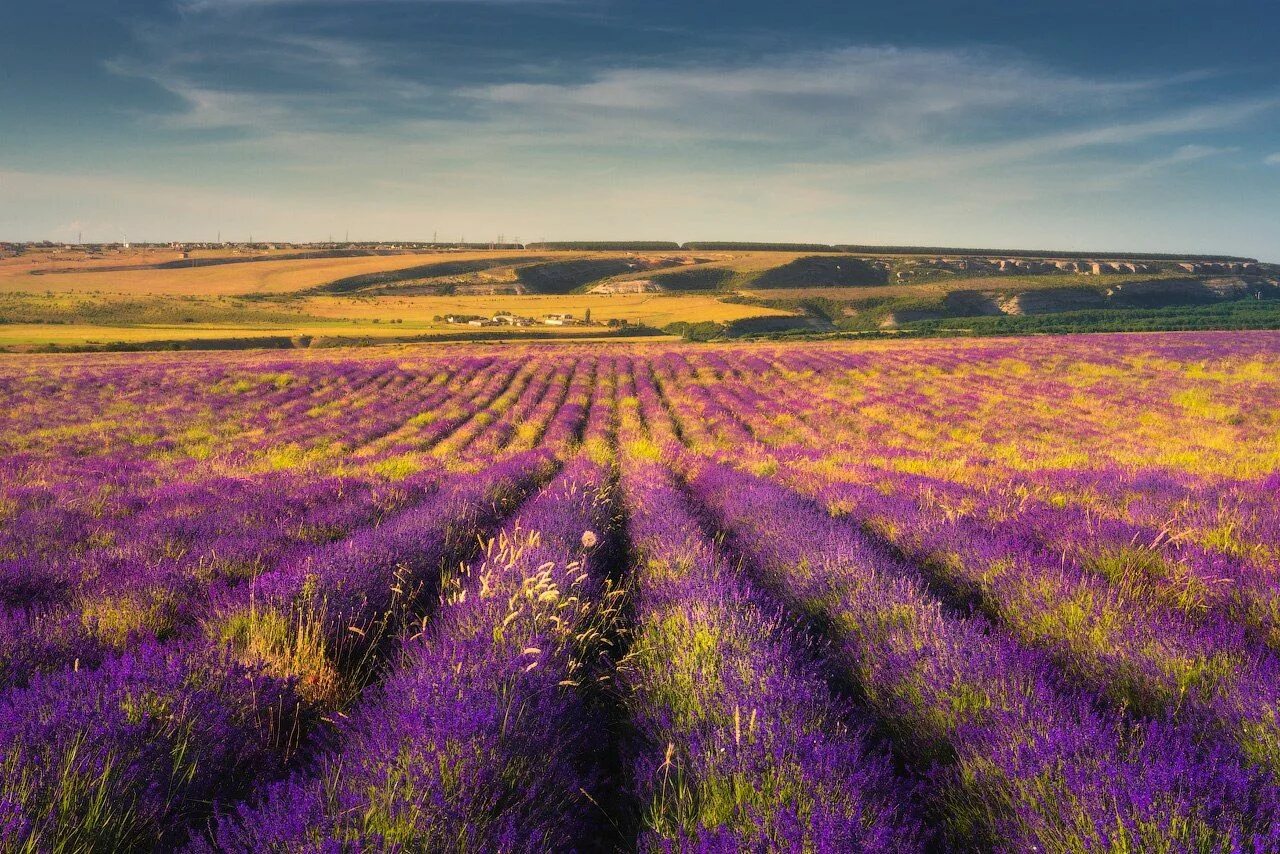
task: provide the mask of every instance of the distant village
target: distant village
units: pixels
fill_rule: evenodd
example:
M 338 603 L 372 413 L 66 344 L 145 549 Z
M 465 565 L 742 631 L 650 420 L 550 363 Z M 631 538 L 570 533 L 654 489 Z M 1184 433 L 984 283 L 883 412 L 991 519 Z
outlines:
M 609 328 L 627 327 L 630 321 L 623 319 L 611 318 L 602 322 L 593 321 L 589 308 L 581 318 L 571 313 L 549 313 L 537 318 L 519 315 L 506 311 L 500 311 L 490 315 L 455 314 L 437 315 L 433 320 L 454 325 L 464 325 L 476 327 L 490 327 L 501 326 L 518 327 L 551 326 L 601 326 Z

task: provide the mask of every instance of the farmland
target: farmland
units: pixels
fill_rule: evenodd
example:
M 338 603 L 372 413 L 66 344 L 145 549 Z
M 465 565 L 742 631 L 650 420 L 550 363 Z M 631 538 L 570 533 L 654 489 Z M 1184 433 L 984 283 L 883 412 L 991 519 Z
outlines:
M 626 253 L 611 253 L 602 259 L 582 252 L 551 251 L 513 255 L 511 250 L 422 252 L 355 257 L 291 258 L 279 251 L 238 256 L 210 251 L 196 252 L 185 262 L 174 253 L 143 250 L 100 257 L 74 252 L 33 253 L 0 262 L 0 349 L 127 348 L 164 344 L 186 347 L 280 346 L 296 339 L 342 343 L 456 339 L 491 336 L 443 321 L 448 314 L 489 316 L 500 311 L 537 318 L 552 313 L 593 314 L 598 322 L 621 321 L 651 335 L 673 322 L 730 323 L 741 319 L 791 315 L 788 310 L 726 302 L 714 294 L 656 291 L 610 294 L 585 292 L 584 284 L 651 262 Z M 525 337 L 591 337 L 603 334 L 598 327 L 535 327 L 521 333 Z
M 160 263 L 182 263 L 177 253 L 135 253 L 112 259 L 63 258 L 57 255 L 10 259 L 0 266 L 0 289 L 7 291 L 46 290 L 58 293 L 100 292 L 128 296 L 153 296 L 269 294 L 289 293 L 320 285 L 338 278 L 387 272 L 422 264 L 431 257 L 418 254 L 364 257 L 264 260 L 253 263 L 229 263 L 212 266 L 149 269 L 144 265 Z M 488 253 L 463 253 L 449 257 L 469 260 Z M 208 253 L 208 257 L 236 261 L 241 259 L 219 253 Z
M 25 851 L 834 850 L 1276 850 L 1280 830 L 1280 335 L 1266 331 L 838 344 L 555 343 L 246 352 L 0 355 L 0 849 Z
M 295 347 L 470 339 L 679 335 L 694 340 L 779 336 L 985 335 L 1033 332 L 1280 328 L 1280 267 L 1247 259 L 1152 257 L 1098 260 L 1014 252 L 1012 257 L 966 254 L 967 250 L 864 251 L 875 247 L 752 248 L 745 244 L 671 244 L 665 248 L 566 248 L 576 244 L 490 249 L 193 249 L 189 251 L 25 247 L 21 255 L 0 259 L 0 350 L 31 350 Z M 531 319 L 522 330 L 475 330 L 447 320 L 450 315 L 483 320 L 502 312 Z M 596 324 L 545 327 L 539 319 L 557 313 L 585 319 L 589 311 Z
M 231 298 L 156 298 L 117 300 L 94 297 L 24 297 L 0 295 L 0 308 L 11 320 L 0 325 L 0 347 L 37 347 L 43 345 L 85 346 L 173 341 L 212 344 L 229 340 L 263 341 L 270 338 L 291 337 L 386 340 L 419 336 L 465 338 L 475 331 L 443 320 L 447 314 L 488 315 L 502 311 L 533 316 L 570 312 L 581 318 L 589 311 L 602 322 L 613 319 L 653 330 L 687 318 L 723 323 L 753 317 L 790 316 L 785 310 L 728 303 L 700 294 L 671 295 L 667 294 L 583 295 L 479 296 L 387 296 L 376 299 L 335 296 L 314 296 L 278 301 L 242 301 Z M 548 327 L 535 325 L 526 332 L 548 337 L 601 335 L 600 327 Z

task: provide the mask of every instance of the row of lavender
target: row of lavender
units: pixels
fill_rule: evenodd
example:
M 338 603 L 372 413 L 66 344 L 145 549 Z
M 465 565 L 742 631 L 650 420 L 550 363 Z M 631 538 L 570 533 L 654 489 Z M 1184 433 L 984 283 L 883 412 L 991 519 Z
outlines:
M 977 443 L 972 422 L 922 433 L 960 399 L 977 407 L 1007 398 L 1018 359 L 1080 378 L 1139 366 L 1150 382 L 1131 380 L 1078 433 L 1118 429 L 1120 406 L 1177 407 L 1147 387 L 1158 380 L 1187 395 L 1227 374 L 1243 387 L 1268 387 L 1255 366 L 1279 361 L 1272 341 L 1248 335 L 1226 341 L 1075 348 L 1074 360 L 1024 344 L 880 354 L 826 349 L 465 355 L 415 365 L 345 366 L 362 381 L 317 379 L 307 395 L 292 387 L 311 365 L 274 365 L 219 415 L 253 427 L 207 458 L 104 436 L 102 445 L 133 466 L 102 501 L 127 555 L 89 525 L 58 561 L 30 534 L 14 539 L 9 608 L 55 641 L 5 679 L 0 830 L 8 848 L 136 848 L 189 844 L 200 850 L 525 850 L 619 848 L 703 850 L 915 850 L 923 846 L 1063 850 L 1270 850 L 1277 834 L 1270 561 L 1277 513 L 1268 459 L 1220 459 L 1224 430 L 1255 453 L 1269 409 L 1209 400 L 1198 465 L 1133 467 L 1128 457 L 1058 475 L 993 450 L 1019 420 L 1036 454 L 1057 453 L 1042 406 L 1020 417 L 991 406 Z M 10 454 L 11 471 L 73 474 L 77 466 L 47 453 L 94 446 L 72 419 Z M 282 435 L 300 468 L 254 473 Z M 192 492 L 163 503 L 165 477 L 184 470 Z M 57 507 L 24 498 L 0 509 L 13 518 Z M 226 503 L 220 523 L 199 514 L 202 499 Z M 886 430 L 892 401 L 903 401 L 901 431 Z M 472 562 L 477 535 L 499 533 Z M 291 494 L 268 507 L 249 494 Z M 242 384 L 224 369 L 220 390 Z M 944 377 L 967 381 L 953 396 Z
M 235 467 L 240 451 L 209 461 L 188 459 L 177 465 L 129 458 L 129 448 L 106 447 L 68 474 L 37 470 L 18 455 L 7 458 L 12 465 L 4 489 L 5 525 L 0 542 L 0 603 L 23 628 L 21 638 L 6 636 L 15 654 L 39 658 L 31 636 L 54 640 L 67 630 L 106 646 L 120 646 L 137 633 L 165 635 L 190 618 L 181 612 L 193 600 L 205 600 L 210 584 L 249 578 L 272 566 L 288 550 L 339 538 L 355 528 L 372 523 L 430 493 L 447 473 L 429 451 L 467 431 L 469 440 L 495 433 L 499 438 L 475 456 L 482 460 L 500 449 L 521 450 L 498 430 L 510 423 L 487 421 L 508 368 L 484 378 L 466 362 L 446 387 L 415 397 L 394 398 L 379 407 L 377 420 L 413 433 L 414 457 L 399 456 L 385 473 L 357 451 L 341 462 L 349 472 L 312 467 L 260 472 Z M 562 376 L 559 390 L 540 384 L 508 406 L 506 416 L 525 417 L 539 437 L 558 409 L 565 390 Z M 372 407 L 357 394 L 341 411 L 306 420 L 308 426 L 349 419 L 351 408 L 358 412 Z M 257 442 L 268 450 L 279 445 L 279 434 L 263 434 Z M 9 655 L 6 666 L 16 669 L 11 682 L 24 679 L 22 664 Z M 101 474 L 95 490 L 75 476 Z M 442 405 L 454 412 L 449 418 L 438 417 Z M 55 444 L 53 455 L 67 449 Z
M 823 496 L 828 507 L 850 515 L 925 566 L 933 579 L 955 600 L 974 603 L 1018 631 L 1024 643 L 1049 649 L 1072 676 L 1092 683 L 1115 703 L 1142 711 L 1194 708 L 1230 731 L 1250 761 L 1274 764 L 1276 736 L 1271 689 L 1277 664 L 1274 655 L 1276 585 L 1267 563 L 1180 542 L 1163 530 L 1049 506 L 1024 496 L 1012 511 L 1008 495 L 983 493 L 933 479 L 882 471 L 866 477 L 871 483 L 849 483 L 847 470 L 835 479 L 816 474 L 803 450 L 797 455 L 774 451 L 765 466 L 799 489 Z M 743 442 L 752 426 L 733 416 L 734 408 L 712 398 L 724 393 L 699 389 L 701 405 L 736 432 L 735 443 Z M 1267 541 L 1267 522 L 1275 520 L 1273 509 L 1254 515 L 1254 529 Z M 757 398 L 749 412 L 767 412 L 772 402 Z M 1255 494 L 1264 497 L 1274 475 Z M 1075 531 L 1088 534 L 1083 541 L 1073 538 Z
M 894 646 L 903 645 L 916 674 L 889 690 L 902 677 L 866 668 L 854 674 L 870 698 L 886 701 L 908 686 L 906 700 L 942 716 L 941 722 L 909 713 L 892 743 L 909 756 L 918 752 L 907 745 L 960 711 L 957 733 L 930 762 L 957 765 L 967 792 L 946 794 L 943 814 L 963 836 L 984 833 L 1052 848 L 1178 845 L 1200 849 L 1271 848 L 1274 832 L 1275 659 L 1268 648 L 1271 573 L 1257 562 L 1178 544 L 1135 526 L 1031 502 L 1013 517 L 981 511 L 1009 501 L 984 501 L 980 491 L 876 467 L 868 485 L 844 470 L 834 476 L 819 454 L 763 436 L 796 411 L 803 414 L 785 432 L 837 444 L 843 431 L 822 413 L 786 407 L 786 393 L 762 393 L 757 385 L 698 382 L 698 368 L 668 363 L 660 388 L 668 398 L 648 401 L 656 423 L 671 422 L 671 435 L 724 460 L 724 465 L 690 464 L 709 504 L 718 505 L 729 528 L 747 529 L 743 552 L 758 553 L 757 570 L 843 644 L 856 637 L 855 657 L 892 666 Z M 917 634 L 925 614 L 937 613 L 937 632 L 947 635 L 973 604 L 997 622 L 982 635 L 1003 634 L 1002 650 L 947 677 L 949 655 Z M 863 648 L 868 638 L 884 637 L 885 624 L 858 615 L 877 612 L 878 575 L 916 585 L 921 605 L 892 602 L 902 636 L 887 647 Z M 1249 489 L 1258 513 L 1248 521 L 1263 550 L 1274 545 L 1265 525 L 1275 518 L 1274 475 Z M 732 470 L 735 466 L 762 471 L 824 501 L 820 505 Z M 1002 697 L 1000 676 L 1016 679 L 1019 668 L 1036 675 Z M 984 779 L 1000 764 L 1002 744 L 1015 746 L 999 783 Z M 1071 744 L 1087 745 L 1079 769 L 1073 769 Z M 928 684 L 911 684 L 921 671 L 941 667 Z M 880 714 L 891 728 L 904 710 L 887 708 Z M 1006 717 L 993 729 L 981 722 L 996 709 Z M 984 646 L 971 637 L 963 645 L 969 657 Z M 1208 572 L 1230 572 L 1214 591 Z M 1054 714 L 1055 696 L 1069 698 L 1064 713 Z M 966 758 L 967 741 L 977 736 L 979 751 Z M 835 525 L 824 508 L 850 519 Z M 797 525 L 814 540 L 796 541 Z
M 284 774 L 326 736 L 326 712 L 340 709 L 376 678 L 395 635 L 427 609 L 444 567 L 454 564 L 549 471 L 554 459 L 546 450 L 522 451 L 501 416 L 513 409 L 536 433 L 525 437 L 555 448 L 575 439 L 583 411 L 561 405 L 571 389 L 566 373 L 532 383 L 536 370 L 481 361 L 401 387 L 360 434 L 366 445 L 398 429 L 418 453 L 412 469 L 381 477 L 302 471 L 227 474 L 146 489 L 152 478 L 110 483 L 120 506 L 61 515 L 77 527 L 63 530 L 65 549 L 48 548 L 23 532 L 49 537 L 47 517 L 62 509 L 55 482 L 18 486 L 45 499 L 19 504 L 5 533 L 16 554 L 4 564 L 6 625 L 0 736 L 4 783 L 0 798 L 0 834 L 7 849 L 118 850 L 176 844 L 214 802 L 242 795 L 260 781 Z M 343 421 L 377 403 L 348 392 L 335 412 L 314 412 L 331 395 L 328 384 L 303 397 L 314 422 Z M 477 470 L 457 449 L 487 441 L 481 460 L 500 451 L 499 461 Z M 107 470 L 129 451 L 107 446 L 94 461 Z M 431 455 L 445 441 L 456 442 L 452 453 Z M 395 376 L 378 389 L 395 388 Z
M 313 744 L 310 757 L 289 777 L 266 784 L 240 806 L 218 814 L 208 832 L 192 841 L 193 850 L 547 850 L 591 848 L 618 842 L 616 826 L 600 821 L 612 788 L 607 740 L 591 747 L 582 734 L 607 729 L 609 703 L 604 699 L 613 668 L 612 650 L 620 638 L 621 593 L 612 576 L 623 560 L 617 505 L 607 447 L 614 428 L 616 369 L 607 363 L 575 377 L 546 436 L 550 443 L 572 435 L 585 448 L 499 532 L 476 562 L 455 572 L 438 564 L 436 600 L 415 632 L 407 624 L 388 634 L 393 665 L 387 677 L 361 697 L 350 715 Z M 354 563 L 315 585 L 317 591 L 338 589 L 359 567 Z M 391 602 L 357 604 L 371 613 L 392 614 Z

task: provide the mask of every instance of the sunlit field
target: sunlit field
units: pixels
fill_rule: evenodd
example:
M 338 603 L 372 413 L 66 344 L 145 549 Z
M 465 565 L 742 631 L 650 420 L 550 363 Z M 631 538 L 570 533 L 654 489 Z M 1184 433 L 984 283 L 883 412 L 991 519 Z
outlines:
M 278 337 L 394 339 L 418 335 L 467 337 L 477 334 L 476 328 L 444 320 L 450 314 L 490 316 L 502 310 L 539 320 L 544 314 L 570 313 L 581 319 L 589 312 L 598 325 L 549 327 L 538 323 L 518 330 L 524 336 L 593 337 L 607 330 L 598 324 L 613 320 L 654 329 L 682 320 L 724 322 L 753 317 L 784 316 L 787 311 L 727 303 L 708 296 L 648 294 L 484 296 L 388 296 L 376 300 L 321 296 L 299 299 L 283 304 L 240 303 L 216 299 L 152 299 L 145 302 L 100 301 L 90 310 L 103 317 L 104 323 L 80 322 L 87 304 L 82 298 L 57 305 L 48 300 L 39 301 L 38 316 L 69 318 L 37 323 L 0 323 L 0 349 L 47 345 L 102 346 L 177 341 L 217 341 Z M 0 309 L 21 310 L 25 307 L 17 299 L 0 297 Z
M 577 338 L 611 334 L 606 322 L 625 323 L 651 336 L 672 323 L 720 323 L 793 314 L 791 310 L 729 302 L 716 293 L 587 293 L 591 280 L 641 262 L 630 252 L 589 256 L 581 252 L 445 251 L 363 257 L 270 259 L 274 253 L 243 255 L 194 251 L 191 261 L 233 260 L 216 266 L 145 268 L 144 264 L 179 263 L 178 253 L 158 250 L 93 256 L 80 252 L 44 252 L 0 260 L 0 349 L 121 349 L 171 345 L 223 349 L 257 342 L 262 346 L 288 346 L 289 339 L 353 344 L 412 339 L 515 337 Z M 449 314 L 489 318 L 500 311 L 530 318 L 536 323 L 505 336 L 446 321 Z M 547 314 L 566 314 L 593 319 L 597 325 L 548 327 L 538 322 Z M 549 267 L 562 271 L 566 278 L 546 277 L 527 287 L 519 278 Z M 777 262 L 793 256 L 757 252 Z M 580 274 L 575 264 L 594 272 Z
M 831 245 L 789 250 L 767 244 L 692 244 L 657 248 L 640 243 L 627 248 L 368 249 L 229 247 L 191 250 L 29 247 L 0 261 L 0 350 L 11 352 L 334 346 L 457 340 L 672 337 L 694 340 L 971 336 L 1041 333 L 1280 329 L 1280 267 L 1244 259 L 1086 262 L 1049 258 L 1022 260 L 985 255 L 840 251 Z M 531 319 L 531 326 L 477 329 L 466 322 L 491 318 L 500 311 Z M 595 323 L 548 327 L 539 322 L 550 313 Z
M 545 344 L 233 353 L 0 356 L 0 850 L 17 851 L 757 851 L 1274 851 L 1280 836 L 1280 333 L 1242 332 L 818 345 Z
M 0 292 L 50 292 L 61 294 L 92 292 L 128 296 L 198 296 L 248 294 L 280 294 L 296 292 L 343 277 L 409 268 L 441 260 L 469 260 L 484 257 L 489 253 L 452 253 L 421 253 L 385 256 L 273 260 L 176 269 L 92 269 L 110 266 L 112 261 L 121 265 L 172 262 L 179 257 L 176 253 L 154 253 L 93 262 L 58 260 L 56 256 L 31 263 L 20 257 L 0 265 Z M 224 254 L 204 253 L 209 257 L 224 257 Z

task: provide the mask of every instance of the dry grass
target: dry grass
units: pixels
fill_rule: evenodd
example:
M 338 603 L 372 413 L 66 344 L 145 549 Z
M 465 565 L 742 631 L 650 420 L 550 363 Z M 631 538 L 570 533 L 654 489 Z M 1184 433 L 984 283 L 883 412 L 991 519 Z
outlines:
M 49 250 L 31 249 L 18 256 L 0 258 L 0 277 L 26 274 L 33 270 L 64 269 L 91 270 L 96 268 L 123 265 L 145 265 L 180 260 L 181 252 L 165 248 L 148 249 L 110 250 L 100 253 L 90 253 L 80 249 L 62 250 Z M 198 253 L 199 257 L 214 257 L 215 252 Z
M 638 271 L 614 277 L 620 281 L 655 278 L 660 281 L 663 274 L 699 269 L 726 269 L 740 273 L 749 273 L 760 272 L 790 263 L 798 259 L 815 255 L 833 253 L 801 252 L 718 252 L 689 250 L 673 253 L 698 259 L 700 263 L 659 270 Z
M 953 291 L 970 290 L 989 292 L 1022 292 L 1042 289 L 1080 287 L 1102 288 L 1135 281 L 1147 281 L 1159 278 L 1178 278 L 1176 274 L 1166 273 L 1087 275 L 1061 273 L 1038 275 L 1012 275 L 941 278 L 922 282 L 863 287 L 831 287 L 744 289 L 744 294 L 764 299 L 805 299 L 822 298 L 840 301 L 852 301 L 875 298 L 928 297 L 940 298 Z
M 573 294 L 567 295 L 485 296 L 390 296 L 373 299 L 363 298 L 319 297 L 307 299 L 302 304 L 303 313 L 323 318 L 403 320 L 406 328 L 424 325 L 439 327 L 431 321 L 434 316 L 453 313 L 479 315 L 506 311 L 535 318 L 551 313 L 571 313 L 581 318 L 589 308 L 594 320 L 624 319 L 630 322 L 658 327 L 677 321 L 729 321 L 748 317 L 787 314 L 779 310 L 721 302 L 715 296 L 647 294 L 616 295 Z
M 56 250 L 0 261 L 0 322 L 0 347 L 72 346 L 286 336 L 392 338 L 420 335 L 475 336 L 476 327 L 450 325 L 433 319 L 450 314 L 485 315 L 505 311 L 536 318 L 551 313 L 591 314 L 598 323 L 612 319 L 659 328 L 674 322 L 723 322 L 788 313 L 764 307 L 724 303 L 714 291 L 685 294 L 461 296 L 416 295 L 304 296 L 298 293 L 345 277 L 417 267 L 438 262 L 519 256 L 511 251 L 429 252 L 389 256 L 261 261 L 197 268 L 90 271 L 93 266 L 156 263 L 179 257 L 173 250 L 110 252 L 94 258 L 79 250 Z M 1060 274 L 938 278 L 927 282 L 869 287 L 825 287 L 745 290 L 754 297 L 788 300 L 823 298 L 844 302 L 912 298 L 936 302 L 953 290 L 1012 292 L 1071 286 L 1101 287 L 1154 277 L 1159 274 L 1089 276 Z M 820 252 L 706 252 L 678 253 L 701 261 L 700 265 L 627 273 L 618 279 L 650 278 L 699 267 L 732 270 L 745 282 L 756 273 Z M 600 334 L 600 329 L 532 327 L 539 335 L 576 338 Z M 629 253 L 537 252 L 536 258 L 621 257 Z M 483 277 L 502 278 L 507 267 L 485 271 Z M 65 271 L 30 276 L 32 268 Z M 194 254 L 199 257 L 231 254 L 208 251 Z
M 506 311 L 534 317 L 552 313 L 571 313 L 581 318 L 589 308 L 595 321 L 618 319 L 659 328 L 675 321 L 728 321 L 747 317 L 786 314 L 774 309 L 724 303 L 711 296 L 680 296 L 640 294 L 613 296 L 598 295 L 470 297 L 402 296 L 370 298 L 314 297 L 287 301 L 269 315 L 274 303 L 251 303 L 242 307 L 214 300 L 196 301 L 156 297 L 141 303 L 115 297 L 121 310 L 101 322 L 29 323 L 0 323 L 0 347 L 69 346 L 287 336 L 389 338 L 426 334 L 463 336 L 498 331 L 498 327 L 479 328 L 434 321 L 434 317 L 457 313 L 477 315 Z M 555 338 L 583 338 L 601 335 L 603 327 L 552 327 L 539 325 L 519 330 Z M 53 307 L 64 300 L 57 296 L 48 298 Z M 183 317 L 193 317 L 195 322 L 183 322 Z
M 0 280 L 12 276 L 25 276 L 33 272 L 87 272 L 115 267 L 140 267 L 183 260 L 182 251 L 166 248 L 149 248 L 111 249 L 100 252 L 90 252 L 79 248 L 47 250 L 33 247 L 19 256 L 0 258 Z M 247 259 L 260 257 L 287 256 L 304 250 L 290 249 L 243 251 L 206 249 L 191 251 L 190 257 L 198 259 L 221 258 Z
M 57 269 L 73 266 L 90 267 L 89 261 L 72 265 L 55 254 L 35 265 L 9 263 L 0 268 L 0 292 L 102 293 L 133 296 L 155 296 L 265 294 L 289 294 L 346 277 L 413 267 L 440 261 L 481 259 L 495 254 L 512 255 L 508 251 L 503 253 L 477 252 L 445 252 L 382 256 L 271 261 L 179 269 L 49 273 L 37 276 L 31 275 L 32 269 Z M 115 264 L 152 263 L 157 260 L 174 260 L 175 252 L 172 257 L 158 257 L 149 261 L 119 257 L 104 263 Z M 539 257 L 554 255 L 573 257 L 581 253 L 538 253 Z
M 406 324 L 343 323 L 337 321 L 327 324 L 307 323 L 296 325 L 264 326 L 210 325 L 193 324 L 132 326 L 120 327 L 78 324 L 56 325 L 34 324 L 0 324 L 0 348 L 23 348 L 50 344 L 66 346 L 133 344 L 162 341 L 182 341 L 268 338 L 306 336 L 314 338 L 396 338 L 424 334 L 451 334 L 462 340 L 480 330 L 465 326 L 442 326 L 416 327 Z M 549 338 L 585 338 L 602 334 L 601 327 L 579 328 L 540 327 L 531 330 Z

